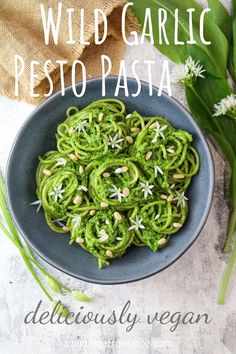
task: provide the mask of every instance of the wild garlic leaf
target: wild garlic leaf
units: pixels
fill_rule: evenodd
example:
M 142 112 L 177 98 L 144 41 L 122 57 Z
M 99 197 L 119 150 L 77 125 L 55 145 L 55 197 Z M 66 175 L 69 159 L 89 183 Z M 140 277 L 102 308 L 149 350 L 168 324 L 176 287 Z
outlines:
M 192 114 L 193 114 L 196 121 L 202 129 L 204 129 L 206 133 L 211 134 L 214 130 L 214 125 L 210 118 L 211 118 L 209 114 L 209 113 L 204 106 L 196 96 L 193 92 L 191 88 L 187 87 L 185 89 L 186 98 L 190 109 Z
M 227 80 L 222 78 L 218 78 L 207 76 L 205 80 L 199 80 L 195 83 L 194 88 L 197 93 L 201 99 L 208 108 L 210 115 L 209 113 L 208 121 L 212 127 L 213 132 L 221 134 L 227 141 L 231 145 L 236 157 L 236 146 L 235 141 L 236 125 L 236 121 L 226 116 L 213 117 L 213 110 L 214 104 L 219 102 L 223 98 L 224 98 L 232 93 L 232 88 L 228 84 Z
M 211 76 L 217 78 L 225 79 L 226 82 L 227 80 L 227 74 L 226 70 L 223 74 L 219 70 L 218 66 L 216 64 L 201 47 L 194 45 L 187 45 L 186 48 L 187 57 L 190 56 L 196 61 L 199 61 L 200 63 L 207 72 L 205 75 L 206 77 Z
M 189 39 L 189 19 L 186 10 L 193 7 L 195 10 L 193 17 L 194 36 L 197 43 L 197 47 L 201 47 L 207 54 L 215 64 L 219 72 L 224 76 L 226 71 L 228 55 L 228 43 L 225 36 L 211 18 L 212 17 L 206 15 L 207 20 L 205 22 L 205 36 L 208 41 L 211 41 L 211 45 L 207 46 L 201 42 L 199 33 L 200 15 L 203 9 L 193 0 L 187 0 L 183 1 L 175 0 L 168 0 L 168 2 L 161 0 L 149 0 L 145 1 L 135 0 L 133 2 L 133 9 L 135 14 L 141 23 L 142 25 L 144 21 L 145 10 L 148 6 L 151 10 L 152 16 L 152 22 L 154 34 L 155 45 L 163 54 L 176 63 L 184 62 L 186 58 L 186 49 L 187 45 L 174 45 L 174 12 L 177 7 L 179 10 L 179 40 L 184 40 Z M 157 14 L 158 8 L 165 8 L 168 12 L 168 19 L 165 26 L 170 44 L 168 45 L 165 44 L 159 45 L 158 26 L 158 18 Z
M 231 166 L 233 166 L 234 162 L 236 158 L 236 156 L 231 145 L 228 141 L 227 138 L 220 134 L 215 132 L 212 132 L 211 134 L 212 136 L 219 145 L 222 151 L 227 158 Z
M 232 18 L 222 3 L 218 0 L 208 0 L 208 5 L 211 10 L 209 14 L 214 22 L 216 23 L 223 33 L 224 33 L 230 44 L 232 43 Z
M 233 38 L 233 42 L 232 59 L 232 67 L 234 71 L 234 77 L 236 77 L 236 0 L 234 0 L 232 1 L 233 5 L 233 20 L 232 24 Z
M 236 206 L 236 162 L 235 160 L 232 168 L 231 183 L 231 199 L 234 206 L 235 208 Z

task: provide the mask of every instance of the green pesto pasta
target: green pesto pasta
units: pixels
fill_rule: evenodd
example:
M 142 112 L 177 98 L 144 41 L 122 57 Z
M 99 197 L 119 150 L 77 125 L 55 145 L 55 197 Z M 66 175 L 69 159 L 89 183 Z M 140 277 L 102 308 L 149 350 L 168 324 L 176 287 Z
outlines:
M 193 138 L 188 132 L 174 128 L 167 120 L 161 117 L 144 117 L 136 112 L 127 115 L 126 109 L 123 103 L 116 99 L 101 99 L 80 110 L 76 107 L 68 107 L 65 120 L 56 129 L 57 150 L 48 152 L 40 157 L 36 175 L 38 201 L 31 204 L 42 206 L 48 226 L 57 233 L 70 233 L 70 243 L 83 248 L 97 258 L 99 268 L 109 264 L 111 259 L 122 257 L 130 246 L 148 247 L 155 252 L 168 244 L 173 234 L 183 227 L 188 215 L 188 199 L 185 194 L 193 176 L 197 174 L 200 164 L 199 156 L 192 144 Z

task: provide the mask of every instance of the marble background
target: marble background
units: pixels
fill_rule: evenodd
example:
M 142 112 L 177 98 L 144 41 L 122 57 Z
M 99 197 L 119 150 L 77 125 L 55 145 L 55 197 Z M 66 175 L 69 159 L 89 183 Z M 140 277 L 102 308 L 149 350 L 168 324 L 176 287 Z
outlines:
M 0 232 L 0 354 L 27 354 L 98 353 L 138 353 L 211 354 L 231 354 L 236 352 L 236 311 L 235 307 L 236 291 L 236 272 L 233 274 L 225 305 L 220 307 L 216 302 L 219 285 L 227 260 L 221 253 L 221 247 L 224 242 L 228 208 L 225 195 L 225 187 L 229 173 L 224 161 L 212 147 L 216 172 L 216 185 L 213 205 L 207 222 L 198 239 L 185 255 L 169 268 L 159 274 L 148 279 L 127 285 L 105 286 L 88 284 L 65 275 L 45 264 L 43 265 L 65 283 L 73 287 L 92 290 L 95 294 L 93 303 L 85 305 L 85 311 L 89 311 L 110 313 L 113 308 L 118 312 L 124 305 L 127 300 L 131 300 L 131 313 L 139 313 L 143 318 L 146 314 L 168 310 L 172 312 L 180 311 L 184 313 L 191 311 L 197 314 L 207 312 L 212 319 L 211 324 L 180 325 L 175 332 L 170 332 L 169 325 L 162 326 L 158 324 L 148 325 L 144 322 L 138 323 L 130 333 L 125 332 L 125 326 L 118 324 L 113 326 L 92 324 L 84 325 L 24 325 L 24 316 L 35 308 L 39 300 L 43 300 L 42 308 L 46 310 L 50 309 L 50 305 L 35 283 L 22 261 L 17 251 Z M 0 133 L 0 166 L 4 172 L 12 143 L 22 124 L 35 107 L 0 97 L 1 126 Z M 142 48 L 136 47 L 127 48 L 125 58 L 127 63 L 128 75 L 132 77 L 131 64 L 134 59 L 153 59 L 157 63 L 153 75 L 153 84 L 159 86 L 163 57 L 147 42 Z M 64 300 L 75 312 L 79 311 L 81 304 L 65 296 Z M 173 96 L 186 105 L 182 88 L 173 88 Z M 141 79 L 148 80 L 146 69 L 140 67 L 139 74 Z M 230 7 L 230 0 L 225 4 Z

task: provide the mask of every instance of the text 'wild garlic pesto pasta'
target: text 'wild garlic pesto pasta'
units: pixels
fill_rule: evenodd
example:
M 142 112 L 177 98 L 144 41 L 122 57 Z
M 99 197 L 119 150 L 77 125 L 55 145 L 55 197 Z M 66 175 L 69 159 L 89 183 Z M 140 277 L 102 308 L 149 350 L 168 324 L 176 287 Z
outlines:
M 58 126 L 56 135 L 57 151 L 50 151 L 40 157 L 36 176 L 38 200 L 31 204 L 42 205 L 47 223 L 52 230 L 61 233 L 70 233 L 70 244 L 75 243 L 98 259 L 98 266 L 108 265 L 111 259 L 121 257 L 130 245 L 147 246 L 154 251 L 166 246 L 172 234 L 176 233 L 185 223 L 188 212 L 188 200 L 185 194 L 193 176 L 199 171 L 199 156 L 192 144 L 192 136 L 188 132 L 176 129 L 165 119 L 160 117 L 145 117 L 136 112 L 127 115 L 126 109 L 123 103 L 116 99 L 101 99 L 80 110 L 76 107 L 68 107 L 66 120 Z

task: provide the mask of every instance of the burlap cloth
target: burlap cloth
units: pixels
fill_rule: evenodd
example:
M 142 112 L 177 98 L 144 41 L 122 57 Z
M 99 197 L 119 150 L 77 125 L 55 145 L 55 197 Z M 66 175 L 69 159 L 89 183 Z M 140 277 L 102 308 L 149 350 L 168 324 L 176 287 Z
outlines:
M 73 60 L 78 59 L 82 60 L 86 66 L 87 78 L 101 76 L 101 61 L 100 56 L 103 54 L 108 55 L 112 61 L 112 74 L 117 74 L 119 63 L 124 54 L 125 46 L 121 33 L 121 13 L 124 2 L 121 0 L 97 0 L 93 1 L 87 0 L 62 0 L 63 7 L 58 46 L 51 41 L 49 46 L 45 45 L 41 14 L 40 9 L 40 4 L 43 3 L 46 10 L 51 7 L 57 11 L 57 1 L 41 0 L 0 0 L 0 94 L 23 101 L 36 104 L 45 99 L 43 94 L 47 93 L 49 85 L 48 81 L 45 77 L 45 73 L 43 67 L 45 61 L 51 59 L 53 64 L 49 66 L 50 75 L 55 84 L 54 91 L 60 88 L 59 81 L 59 65 L 54 62 L 57 60 L 67 60 L 68 64 L 65 68 L 67 85 L 71 84 L 70 67 Z M 100 9 L 105 13 L 108 19 L 108 36 L 105 42 L 101 45 L 94 45 L 94 8 Z M 15 79 L 14 54 L 22 56 L 25 62 L 25 70 L 19 81 L 19 97 L 14 96 Z M 37 61 L 41 64 L 35 69 L 38 76 L 34 81 L 35 92 L 40 94 L 40 98 L 31 98 L 29 93 L 30 77 L 30 63 L 33 59 Z M 78 41 L 72 45 L 66 44 L 68 37 L 68 20 L 66 8 L 74 8 L 73 19 L 73 38 Z M 80 15 L 79 11 L 83 7 L 85 11 L 85 39 L 92 43 L 86 46 L 80 44 L 79 38 L 80 24 Z M 127 22 L 127 32 L 134 27 L 135 20 L 130 13 Z M 81 80 L 77 74 L 76 81 Z

